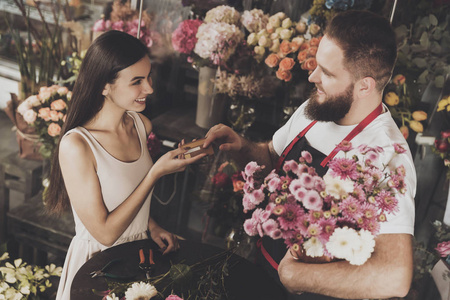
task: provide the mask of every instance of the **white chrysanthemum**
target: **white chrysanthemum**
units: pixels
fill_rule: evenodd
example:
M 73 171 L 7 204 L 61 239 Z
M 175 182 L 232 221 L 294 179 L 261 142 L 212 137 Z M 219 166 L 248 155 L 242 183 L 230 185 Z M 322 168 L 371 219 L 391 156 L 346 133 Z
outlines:
M 148 300 L 157 295 L 158 292 L 154 286 L 148 283 L 142 282 L 135 282 L 137 283 L 133 283 L 131 287 L 129 287 L 125 293 L 125 298 L 128 300 Z
M 337 258 L 349 260 L 353 255 L 354 249 L 361 249 L 361 240 L 357 232 L 353 229 L 346 227 L 341 228 L 336 228 L 332 235 L 330 236 L 329 240 L 326 245 L 326 248 L 330 254 Z
M 354 188 L 354 183 L 353 181 L 349 179 L 343 180 L 337 177 L 333 177 L 331 174 L 327 173 L 323 178 L 326 186 L 326 190 L 325 188 L 326 193 L 336 198 L 340 198 L 342 196 L 352 192 Z
M 323 246 L 321 242 L 315 237 L 311 237 L 310 239 L 303 244 L 303 248 L 305 249 L 306 253 L 307 256 L 314 257 L 320 257 L 324 255 Z
M 375 243 L 374 236 L 370 233 L 372 232 L 362 229 L 359 233 L 359 237 L 361 242 L 360 244 L 360 248 L 356 249 L 354 249 L 352 257 L 349 259 L 349 263 L 353 265 L 361 265 L 365 263 L 370 257 L 372 252 L 374 251 Z

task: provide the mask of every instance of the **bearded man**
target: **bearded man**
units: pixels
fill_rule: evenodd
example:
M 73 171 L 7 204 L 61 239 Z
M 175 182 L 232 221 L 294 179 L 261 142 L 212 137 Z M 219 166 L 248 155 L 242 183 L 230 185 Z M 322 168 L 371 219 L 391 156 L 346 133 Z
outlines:
M 407 144 L 387 108 L 382 103 L 383 90 L 391 77 L 397 54 L 395 33 L 386 19 L 371 12 L 353 10 L 336 15 L 328 25 L 317 51 L 317 68 L 309 75 L 309 81 L 315 84 L 315 89 L 310 99 L 300 106 L 284 126 L 277 131 L 269 143 L 253 143 L 240 136 L 228 127 L 221 124 L 212 127 L 206 135 L 205 148 L 214 142 L 220 144 L 219 149 L 233 153 L 242 160 L 254 160 L 260 165 L 265 165 L 267 170 L 281 167 L 284 161 L 298 160 L 303 150 L 312 153 L 314 167 L 319 175 L 326 174 L 328 161 L 334 157 L 343 157 L 345 153 L 333 150 L 343 141 L 351 142 L 355 147 L 365 144 L 371 147 L 380 147 L 384 150 L 380 155 L 380 161 L 388 163 L 387 170 L 403 165 L 406 171 L 405 183 L 407 192 L 396 196 L 398 203 L 398 213 L 387 215 L 387 222 L 381 223 L 373 254 L 363 265 L 355 266 L 346 261 L 334 261 L 322 263 L 308 259 L 303 253 L 273 245 L 273 241 L 264 239 L 260 245 L 273 260 L 271 272 L 276 272 L 285 288 L 298 299 L 330 299 L 329 297 L 352 299 L 403 297 L 408 293 L 412 279 L 413 269 L 413 256 L 412 239 L 414 231 L 414 199 L 416 188 L 416 177 L 413 160 Z M 395 156 L 394 144 L 399 144 L 407 151 L 403 154 Z

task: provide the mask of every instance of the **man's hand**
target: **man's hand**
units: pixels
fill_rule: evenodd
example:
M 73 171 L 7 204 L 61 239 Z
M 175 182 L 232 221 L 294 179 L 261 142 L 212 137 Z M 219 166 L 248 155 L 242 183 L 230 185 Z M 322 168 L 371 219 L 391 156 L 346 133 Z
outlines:
M 219 124 L 214 126 L 208 131 L 206 135 L 206 139 L 203 145 L 204 148 L 207 148 L 211 143 L 216 142 L 219 144 L 219 150 L 226 151 L 240 151 L 243 146 L 243 138 L 239 135 L 231 128 L 222 124 Z

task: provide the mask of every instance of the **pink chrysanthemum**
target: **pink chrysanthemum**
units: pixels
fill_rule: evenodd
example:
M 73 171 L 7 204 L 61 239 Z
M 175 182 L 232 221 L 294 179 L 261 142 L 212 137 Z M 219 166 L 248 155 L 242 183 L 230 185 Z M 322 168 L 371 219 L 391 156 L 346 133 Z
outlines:
M 378 214 L 377 213 L 377 207 L 374 205 L 366 202 L 362 204 L 361 209 L 362 215 L 364 219 L 376 219 Z
M 278 235 L 278 233 L 274 233 L 274 231 L 280 231 L 278 223 L 273 219 L 269 219 L 263 223 L 262 226 L 263 230 L 265 235 L 271 236 L 274 235 Z
M 268 185 L 268 190 L 273 193 L 274 192 L 278 189 L 280 189 L 281 185 L 281 179 L 277 177 L 274 177 L 268 182 L 267 187 Z
M 368 220 L 364 220 L 363 224 L 361 225 L 361 229 L 364 229 L 370 231 L 374 236 L 378 235 L 380 228 L 380 224 L 377 220 L 373 219 L 366 219 Z
M 258 189 L 257 190 L 253 190 L 251 194 L 248 194 L 249 196 L 250 201 L 256 205 L 260 204 L 264 199 L 264 194 L 262 190 Z
M 292 194 L 295 198 L 296 200 L 301 201 L 302 201 L 307 191 L 303 186 L 300 180 L 301 179 L 296 179 L 292 181 L 289 187 L 289 189 Z
M 304 173 L 308 173 L 309 167 L 307 165 L 303 164 L 299 164 L 298 166 L 297 175 L 300 176 L 300 174 Z
M 321 234 L 322 230 L 321 226 L 319 224 L 313 223 L 308 226 L 308 237 L 315 236 L 319 236 Z
M 394 149 L 397 154 L 401 154 L 406 152 L 406 149 L 401 145 L 397 143 L 394 143 Z
M 327 242 L 329 239 L 329 238 L 334 231 L 336 227 L 336 220 L 335 218 L 331 218 L 327 219 L 322 218 L 318 223 L 321 228 L 321 232 L 319 236 L 318 235 L 319 240 L 323 243 Z
M 359 201 L 355 198 L 351 196 L 348 196 L 347 198 L 342 201 L 339 205 L 340 210 L 342 211 L 342 215 L 356 220 L 357 219 L 361 217 L 362 215 L 361 207 Z
M 325 190 L 326 186 L 325 182 L 324 182 L 323 178 L 319 177 L 320 176 L 315 176 L 314 179 L 314 189 L 320 192 Z
M 375 151 L 370 151 L 366 153 L 366 162 L 368 159 L 371 163 L 372 164 L 377 161 L 378 161 L 379 157 L 379 153 Z
M 280 228 L 284 230 L 295 229 L 297 225 L 300 221 L 301 216 L 305 214 L 304 213 L 303 209 L 298 205 L 292 204 L 286 204 L 284 207 L 285 210 L 283 214 L 279 216 L 278 220 L 280 225 Z
M 323 205 L 323 201 L 318 192 L 314 190 L 309 190 L 305 195 L 302 201 L 303 204 L 306 209 L 313 210 L 321 210 Z
M 351 142 L 349 141 L 343 140 L 342 142 L 337 145 L 337 150 L 339 151 L 348 152 L 354 149 L 353 148 L 353 147 Z
M 244 222 L 243 227 L 245 232 L 250 236 L 254 236 L 258 233 L 256 227 L 256 223 L 254 219 L 246 219 Z
M 246 176 L 253 176 L 254 173 L 260 170 L 261 170 L 261 168 L 256 162 L 252 161 L 247 164 L 244 171 Z
M 331 174 L 335 177 L 339 177 L 342 179 L 346 179 L 347 177 L 353 180 L 355 180 L 358 176 L 357 170 L 356 167 L 356 163 L 353 159 L 343 158 L 335 158 L 329 162 L 329 167 L 331 171 Z
M 376 201 L 379 208 L 388 213 L 393 213 L 398 212 L 398 200 L 389 192 L 385 190 L 381 190 L 378 195 L 375 196 Z
M 299 167 L 298 163 L 293 160 L 288 160 L 290 161 L 286 161 L 283 166 L 283 170 L 286 174 L 287 173 L 290 171 L 294 173 L 295 175 L 297 172 Z
M 298 179 L 301 185 L 302 186 L 306 188 L 306 189 L 310 189 L 314 188 L 314 177 L 309 174 L 305 173 L 302 173 L 299 177 Z
M 310 164 L 312 163 L 312 156 L 310 152 L 306 151 L 302 151 L 301 153 L 301 157 L 304 158 L 305 161 Z
M 250 197 L 249 194 L 245 194 L 242 201 L 243 205 L 244 212 L 246 212 L 255 208 L 256 208 L 256 205 L 250 201 Z

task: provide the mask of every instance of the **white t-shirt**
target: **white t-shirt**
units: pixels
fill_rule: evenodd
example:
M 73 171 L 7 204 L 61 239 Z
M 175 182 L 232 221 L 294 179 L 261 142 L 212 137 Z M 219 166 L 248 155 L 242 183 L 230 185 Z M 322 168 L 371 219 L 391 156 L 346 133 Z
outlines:
M 389 163 L 387 171 L 394 169 L 401 165 L 405 167 L 406 172 L 405 181 L 407 190 L 405 194 L 397 194 L 399 210 L 396 214 L 387 214 L 387 221 L 380 224 L 380 234 L 395 233 L 407 233 L 413 235 L 414 231 L 415 207 L 414 197 L 416 192 L 416 174 L 414 165 L 410 150 L 406 141 L 392 118 L 388 109 L 384 106 L 384 112 L 363 129 L 351 142 L 354 147 L 363 144 L 373 147 L 378 146 L 383 148 L 384 152 L 379 155 L 379 162 L 384 164 Z M 326 155 L 330 154 L 333 149 L 345 138 L 356 125 L 344 126 L 339 125 L 333 122 L 318 122 L 304 135 L 311 146 Z M 274 148 L 278 155 L 281 155 L 283 151 L 290 143 L 304 128 L 310 124 L 312 120 L 308 119 L 304 114 L 304 110 L 307 103 L 306 100 L 296 111 L 284 126 L 274 133 L 272 141 Z M 394 148 L 394 143 L 402 145 L 408 152 L 401 154 L 396 154 Z M 335 157 L 343 157 L 344 153 L 341 150 Z

